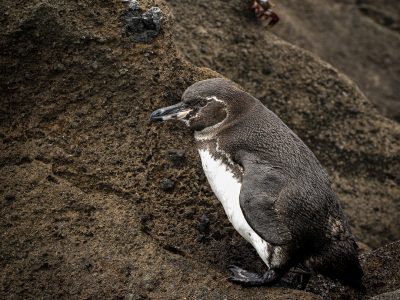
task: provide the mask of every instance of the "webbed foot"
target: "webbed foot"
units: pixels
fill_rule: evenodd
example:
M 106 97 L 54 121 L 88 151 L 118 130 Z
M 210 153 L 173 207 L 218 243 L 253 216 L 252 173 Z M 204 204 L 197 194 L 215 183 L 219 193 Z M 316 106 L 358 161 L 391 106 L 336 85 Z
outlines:
M 227 279 L 233 282 L 245 286 L 254 286 L 271 285 L 276 282 L 280 278 L 274 270 L 268 270 L 264 275 L 260 275 L 255 273 L 250 272 L 239 267 L 232 265 L 227 268 L 231 271 L 231 276 Z

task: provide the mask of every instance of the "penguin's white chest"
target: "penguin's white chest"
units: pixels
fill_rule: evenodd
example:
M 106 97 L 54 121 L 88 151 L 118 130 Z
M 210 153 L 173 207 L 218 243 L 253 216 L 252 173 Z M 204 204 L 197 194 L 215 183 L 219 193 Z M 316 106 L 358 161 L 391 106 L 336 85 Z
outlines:
M 268 245 L 249 225 L 245 219 L 239 201 L 239 197 L 241 189 L 241 183 L 235 178 L 233 173 L 228 166 L 224 164 L 222 160 L 213 158 L 208 150 L 199 149 L 199 152 L 205 174 L 214 193 L 222 204 L 227 215 L 234 228 L 238 231 L 240 235 L 253 245 L 264 262 L 269 266 L 269 258 Z

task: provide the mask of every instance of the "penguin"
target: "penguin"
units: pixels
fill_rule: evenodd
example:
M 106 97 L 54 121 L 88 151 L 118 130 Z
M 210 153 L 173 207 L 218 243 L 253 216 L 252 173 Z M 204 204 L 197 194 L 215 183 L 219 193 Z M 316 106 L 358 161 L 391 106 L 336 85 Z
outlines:
M 229 280 L 244 286 L 274 285 L 292 268 L 300 267 L 306 274 L 303 284 L 303 289 L 312 274 L 318 273 L 360 290 L 365 291 L 362 281 L 363 272 L 358 259 L 358 248 L 338 199 L 331 187 L 328 176 L 314 154 L 296 134 L 275 114 L 259 101 L 230 80 L 221 78 L 214 78 L 196 82 L 187 88 L 178 104 L 155 110 L 150 117 L 151 121 L 182 120 L 193 132 L 205 175 L 214 193 L 222 205 L 229 220 L 238 233 L 253 246 L 266 266 L 266 273 L 257 274 L 233 265 L 228 267 L 231 273 Z

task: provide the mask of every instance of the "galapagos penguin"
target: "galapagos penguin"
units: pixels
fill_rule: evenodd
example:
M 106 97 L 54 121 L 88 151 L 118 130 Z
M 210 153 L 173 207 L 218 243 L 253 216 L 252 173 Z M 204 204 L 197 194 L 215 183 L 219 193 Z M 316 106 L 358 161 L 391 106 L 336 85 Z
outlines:
M 229 279 L 233 282 L 248 286 L 272 285 L 293 267 L 299 266 L 339 281 L 344 284 L 364 291 L 362 280 L 363 272 L 357 256 L 357 246 L 337 197 L 332 189 L 326 173 L 313 153 L 295 133 L 276 115 L 262 104 L 259 100 L 247 93 L 229 79 L 215 78 L 197 82 L 187 88 L 178 104 L 156 110 L 151 115 L 151 120 L 158 121 L 177 119 L 184 121 L 193 131 L 205 174 L 213 191 L 221 203 L 230 221 L 239 234 L 253 246 L 267 267 L 267 271 L 262 275 L 250 272 L 236 266 L 230 266 L 231 275 Z

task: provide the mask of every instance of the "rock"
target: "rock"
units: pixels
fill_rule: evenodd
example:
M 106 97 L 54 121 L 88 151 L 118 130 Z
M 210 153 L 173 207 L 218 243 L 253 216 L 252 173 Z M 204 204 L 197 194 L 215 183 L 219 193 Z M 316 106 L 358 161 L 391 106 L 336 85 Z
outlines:
M 125 12 L 124 16 L 125 32 L 132 40 L 138 43 L 151 43 L 159 33 L 160 29 L 161 29 L 162 15 L 161 9 L 158 7 L 151 7 L 150 9 L 143 13 L 139 6 L 138 1 L 129 1 L 129 9 Z
M 206 232 L 209 227 L 210 223 L 210 221 L 207 215 L 202 215 L 199 223 L 197 226 L 197 229 L 202 233 Z
M 336 2 L 336 5 L 320 0 L 306 1 L 305 5 L 300 6 L 289 0 L 280 0 L 275 9 L 282 17 L 282 21 L 274 29 L 274 33 L 291 43 L 313 52 L 349 76 L 358 84 L 369 100 L 376 104 L 377 108 L 385 115 L 400 122 L 400 106 L 398 86 L 399 86 L 400 68 L 398 62 L 400 58 L 399 50 L 400 46 L 400 2 L 396 0 L 376 1 L 371 0 L 347 1 Z M 331 44 L 333 37 L 335 41 L 335 47 Z
M 372 300 L 396 300 L 400 299 L 400 289 L 398 289 L 398 290 L 390 292 L 380 294 L 375 296 L 369 299 Z
M 5 205 L 10 205 L 16 201 L 16 195 L 13 193 L 6 193 L 4 196 L 4 201 Z
M 139 10 L 140 6 L 139 8 L 139 2 L 136 0 L 124 0 L 123 2 L 129 3 L 128 4 L 128 5 L 130 9 L 136 11 L 134 10 Z
M 186 158 L 185 151 L 181 150 L 172 150 L 168 153 L 170 157 L 170 159 L 175 167 L 179 167 L 178 168 L 183 166 L 185 162 Z
M 209 69 L 196 67 L 184 60 L 176 47 L 172 22 L 162 22 L 162 31 L 152 43 L 141 45 L 121 32 L 128 5 L 118 1 L 54 1 L 40 0 L 17 6 L 13 0 L 2 0 L 0 7 L 8 13 L 0 18 L 3 26 L 0 38 L 0 136 L 2 140 L 0 154 L 0 191 L 14 194 L 16 198 L 12 205 L 0 205 L 1 255 L 0 299 L 19 298 L 102 298 L 164 299 L 192 299 L 196 296 L 211 299 L 321 299 L 320 294 L 277 287 L 242 288 L 227 282 L 227 265 L 234 263 L 262 272 L 265 266 L 250 245 L 235 232 L 206 181 L 194 144 L 193 134 L 182 124 L 171 123 L 161 126 L 148 123 L 148 116 L 156 108 L 175 103 L 185 89 L 196 81 L 221 75 Z M 204 40 L 196 39 L 212 55 L 201 58 L 193 51 L 193 59 L 209 61 L 277 111 L 314 149 L 330 172 L 336 186 L 350 208 L 352 225 L 367 244 L 376 247 L 398 236 L 394 198 L 398 189 L 389 183 L 397 167 L 394 137 L 397 126 L 376 114 L 354 84 L 314 56 L 273 37 L 245 18 L 241 20 L 237 8 L 247 1 L 208 1 L 209 11 L 201 13 L 203 18 L 216 15 L 225 17 L 219 28 L 201 20 L 210 41 L 221 41 L 211 48 Z M 367 286 L 371 296 L 394 290 L 385 274 L 394 278 L 398 269 L 395 248 L 378 253 L 370 267 L 365 263 Z M 199 211 L 213 221 L 201 243 L 196 242 Z M 177 169 L 171 162 L 167 149 L 179 149 L 185 153 L 185 163 Z M 165 17 L 173 20 L 165 1 L 141 0 L 140 7 L 160 6 Z M 164 193 L 160 188 L 161 180 L 173 178 L 180 186 Z M 197 2 L 181 2 L 191 18 L 198 18 Z M 236 56 L 244 46 L 252 60 Z M 263 65 L 271 65 L 271 75 L 260 75 Z M 239 47 L 228 43 L 241 34 Z M 54 71 L 61 62 L 66 67 L 62 73 Z M 91 266 L 82 264 L 82 257 L 92 261 Z M 186 39 L 187 48 L 197 41 Z M 351 293 L 343 290 L 342 299 Z
M 161 181 L 160 186 L 163 191 L 172 191 L 174 189 L 175 183 L 173 180 L 167 178 L 163 178 Z
M 375 295 L 393 291 L 398 289 L 400 285 L 400 273 L 397 271 L 400 270 L 400 241 L 397 241 L 382 247 L 374 251 L 362 255 L 361 258 L 362 265 L 365 273 L 364 280 L 364 284 L 367 288 L 369 294 Z

